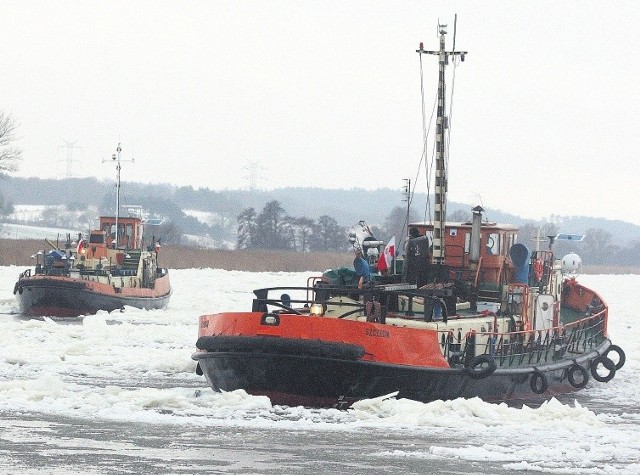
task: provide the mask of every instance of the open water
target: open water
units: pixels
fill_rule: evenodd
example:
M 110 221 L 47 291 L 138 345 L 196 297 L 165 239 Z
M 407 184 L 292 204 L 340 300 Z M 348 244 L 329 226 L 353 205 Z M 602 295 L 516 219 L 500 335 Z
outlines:
M 250 396 L 241 391 L 219 394 L 209 388 L 203 377 L 195 375 L 195 363 L 190 359 L 197 337 L 197 316 L 227 310 L 249 310 L 253 288 L 281 285 L 303 286 L 311 273 L 248 273 L 209 269 L 171 270 L 174 293 L 168 309 L 157 311 L 131 309 L 70 320 L 30 319 L 18 315 L 12 292 L 20 267 L 0 267 L 0 474 L 204 474 L 307 474 L 330 473 L 371 474 L 477 473 L 640 474 L 640 410 L 637 397 L 640 368 L 640 325 L 638 316 L 640 276 L 583 276 L 579 280 L 600 291 L 610 305 L 609 334 L 626 351 L 627 362 L 610 383 L 590 382 L 584 391 L 534 406 L 513 407 L 470 399 L 424 404 L 406 400 L 386 399 L 364 401 L 345 411 L 272 406 L 267 398 Z

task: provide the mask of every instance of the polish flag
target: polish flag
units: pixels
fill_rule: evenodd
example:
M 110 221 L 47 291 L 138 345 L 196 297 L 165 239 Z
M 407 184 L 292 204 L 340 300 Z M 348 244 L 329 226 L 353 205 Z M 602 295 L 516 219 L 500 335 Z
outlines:
M 391 267 L 393 260 L 395 256 L 395 234 L 389 241 L 385 247 L 382 255 L 379 259 L 377 265 L 377 269 L 381 272 L 383 272 Z

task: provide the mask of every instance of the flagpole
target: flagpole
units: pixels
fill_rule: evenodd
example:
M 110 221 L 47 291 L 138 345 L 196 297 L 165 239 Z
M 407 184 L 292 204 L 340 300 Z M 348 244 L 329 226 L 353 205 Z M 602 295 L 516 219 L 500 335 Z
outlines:
M 396 265 L 396 255 L 395 257 L 396 251 L 395 247 L 396 249 L 395 235 L 392 237 L 393 241 L 393 252 L 392 256 L 393 264 L 393 274 L 395 275 L 397 270 Z

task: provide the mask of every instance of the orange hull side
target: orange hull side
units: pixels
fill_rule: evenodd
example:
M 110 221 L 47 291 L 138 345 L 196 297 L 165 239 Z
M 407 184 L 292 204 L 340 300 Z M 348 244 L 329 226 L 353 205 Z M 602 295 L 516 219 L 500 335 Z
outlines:
M 565 285 L 562 296 L 563 304 L 571 308 L 581 311 L 586 311 L 595 298 L 602 305 L 602 309 L 597 311 L 603 311 L 605 315 L 604 322 L 604 335 L 607 336 L 608 310 L 608 306 L 604 299 L 596 292 L 580 284 L 574 279 L 569 279 L 565 281 Z
M 250 312 L 205 315 L 200 317 L 199 336 L 231 335 L 244 336 L 269 336 L 287 338 L 305 339 L 354 344 L 365 347 L 365 355 L 362 359 L 374 362 L 425 367 L 449 368 L 440 348 L 437 330 L 407 328 L 371 323 L 350 321 L 332 318 L 314 317 L 295 315 L 279 315 L 280 323 L 276 326 L 261 324 L 262 313 Z
M 156 280 L 156 285 L 154 289 L 134 287 L 123 287 L 120 292 L 116 292 L 114 286 L 110 284 L 96 282 L 88 280 L 80 280 L 76 278 L 72 278 L 63 276 L 56 276 L 37 275 L 29 277 L 31 281 L 45 280 L 50 281 L 54 280 L 64 282 L 81 282 L 85 284 L 85 289 L 105 295 L 110 295 L 144 297 L 160 297 L 170 293 L 170 285 L 168 277 L 164 277 Z

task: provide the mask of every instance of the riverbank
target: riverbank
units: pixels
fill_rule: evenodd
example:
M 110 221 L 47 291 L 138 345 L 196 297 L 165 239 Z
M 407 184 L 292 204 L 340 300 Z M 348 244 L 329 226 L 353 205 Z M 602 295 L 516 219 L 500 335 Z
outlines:
M 187 246 L 166 245 L 162 247 L 159 256 L 159 264 L 170 269 L 213 268 L 254 272 L 292 272 L 321 271 L 331 268 L 352 266 L 353 254 L 348 252 L 323 252 L 301 253 L 289 251 L 261 250 L 228 250 L 199 248 Z M 0 265 L 32 266 L 35 262 L 31 256 L 40 249 L 48 251 L 52 248 L 43 240 L 22 240 L 0 239 Z M 640 274 L 640 268 L 635 266 L 605 266 L 587 265 L 583 267 L 583 274 Z
M 353 255 L 349 252 L 324 252 L 302 253 L 287 251 L 263 250 L 228 250 L 199 248 L 187 246 L 166 245 L 162 247 L 159 253 L 159 265 L 171 269 L 208 268 L 254 272 L 282 271 L 287 272 L 321 271 L 331 268 L 352 265 Z M 43 240 L 22 240 L 0 239 L 0 266 L 15 265 L 29 267 L 35 265 L 35 260 L 31 257 L 39 250 L 49 251 L 53 248 Z

